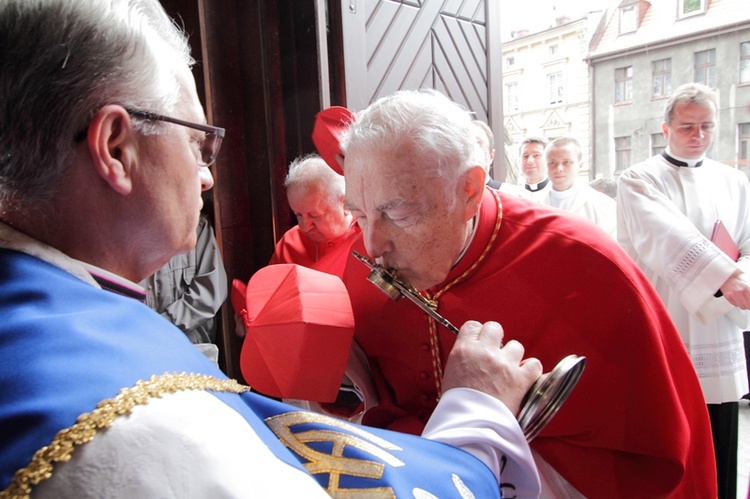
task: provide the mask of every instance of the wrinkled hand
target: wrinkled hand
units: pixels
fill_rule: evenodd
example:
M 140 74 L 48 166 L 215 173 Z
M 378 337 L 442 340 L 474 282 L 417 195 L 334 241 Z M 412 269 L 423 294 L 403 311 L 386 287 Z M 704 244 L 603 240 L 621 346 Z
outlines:
M 493 396 L 502 401 L 517 417 L 520 411 L 523 398 L 542 373 L 542 363 L 536 358 L 523 359 L 524 347 L 516 341 L 511 340 L 502 349 L 503 329 L 497 322 L 480 323 L 475 321 L 468 321 L 461 328 L 455 344 L 450 354 L 444 371 L 443 382 L 443 391 L 458 387 L 471 388 Z
M 744 272 L 738 270 L 720 287 L 723 295 L 729 302 L 731 304 L 739 308 L 746 310 L 750 309 L 750 283 L 746 280 L 747 276 Z

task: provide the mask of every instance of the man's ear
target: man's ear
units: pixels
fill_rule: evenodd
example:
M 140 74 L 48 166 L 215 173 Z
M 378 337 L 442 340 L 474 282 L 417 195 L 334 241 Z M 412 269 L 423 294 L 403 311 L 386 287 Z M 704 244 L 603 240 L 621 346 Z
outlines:
M 467 221 L 474 217 L 478 211 L 484 194 L 486 177 L 487 173 L 482 166 L 475 166 L 468 169 L 464 175 L 464 184 L 463 188 L 466 195 L 465 214 L 465 218 Z
M 111 188 L 120 194 L 127 195 L 132 191 L 132 173 L 133 163 L 136 158 L 136 139 L 129 114 L 124 108 L 118 105 L 106 105 L 96 114 L 89 125 L 86 141 L 89 149 L 94 169 Z
M 350 210 L 346 208 L 345 199 L 345 195 L 343 195 L 339 197 L 339 204 L 345 215 L 349 215 L 350 214 Z

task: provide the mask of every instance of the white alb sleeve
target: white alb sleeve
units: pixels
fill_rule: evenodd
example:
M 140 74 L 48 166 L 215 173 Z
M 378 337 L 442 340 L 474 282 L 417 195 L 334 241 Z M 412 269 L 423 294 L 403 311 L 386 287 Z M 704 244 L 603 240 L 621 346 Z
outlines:
M 454 388 L 444 393 L 423 432 L 423 437 L 455 446 L 473 455 L 485 463 L 495 474 L 502 489 L 512 493 L 517 498 L 538 498 L 541 491 L 539 475 L 528 443 L 515 417 L 503 403 L 494 397 L 472 389 L 464 388 Z

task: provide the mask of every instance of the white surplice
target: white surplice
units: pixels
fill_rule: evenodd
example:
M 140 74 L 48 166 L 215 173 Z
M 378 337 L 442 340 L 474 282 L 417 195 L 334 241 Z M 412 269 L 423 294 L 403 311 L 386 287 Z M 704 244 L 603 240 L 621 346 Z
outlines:
M 725 298 L 714 296 L 726 280 L 739 268 L 746 272 L 750 271 L 750 184 L 744 173 L 721 163 L 706 158 L 699 167 L 677 167 L 659 155 L 631 167 L 621 174 L 618 186 L 617 211 L 618 222 L 617 233 L 619 242 L 643 270 L 658 291 L 679 331 L 695 365 L 707 403 L 735 402 L 748 391 L 742 332 L 747 327 L 747 312 L 731 306 Z M 721 219 L 740 250 L 739 262 L 734 262 L 709 240 L 716 219 Z
M 547 190 L 545 195 L 541 198 L 540 202 L 586 218 L 601 228 L 611 236 L 616 239 L 617 222 L 616 217 L 616 204 L 615 200 L 583 183 L 577 182 L 566 191 L 557 191 L 553 189 Z

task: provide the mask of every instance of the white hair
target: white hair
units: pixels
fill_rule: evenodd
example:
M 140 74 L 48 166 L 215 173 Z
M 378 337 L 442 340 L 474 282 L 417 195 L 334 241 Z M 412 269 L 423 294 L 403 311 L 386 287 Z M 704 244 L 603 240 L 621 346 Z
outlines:
M 361 113 L 345 133 L 342 148 L 347 160 L 352 153 L 359 152 L 366 158 L 373 151 L 398 151 L 416 156 L 423 169 L 420 173 L 442 179 L 447 194 L 451 192 L 457 180 L 471 165 L 475 158 L 476 136 L 470 114 L 463 108 L 443 95 L 433 90 L 410 91 L 402 90 L 376 101 Z
M 287 190 L 294 187 L 309 190 L 316 189 L 325 194 L 328 206 L 332 206 L 339 202 L 345 196 L 345 181 L 343 176 L 337 173 L 319 156 L 315 154 L 311 154 L 303 157 L 297 158 L 290 164 L 289 171 L 285 179 L 284 184 Z

